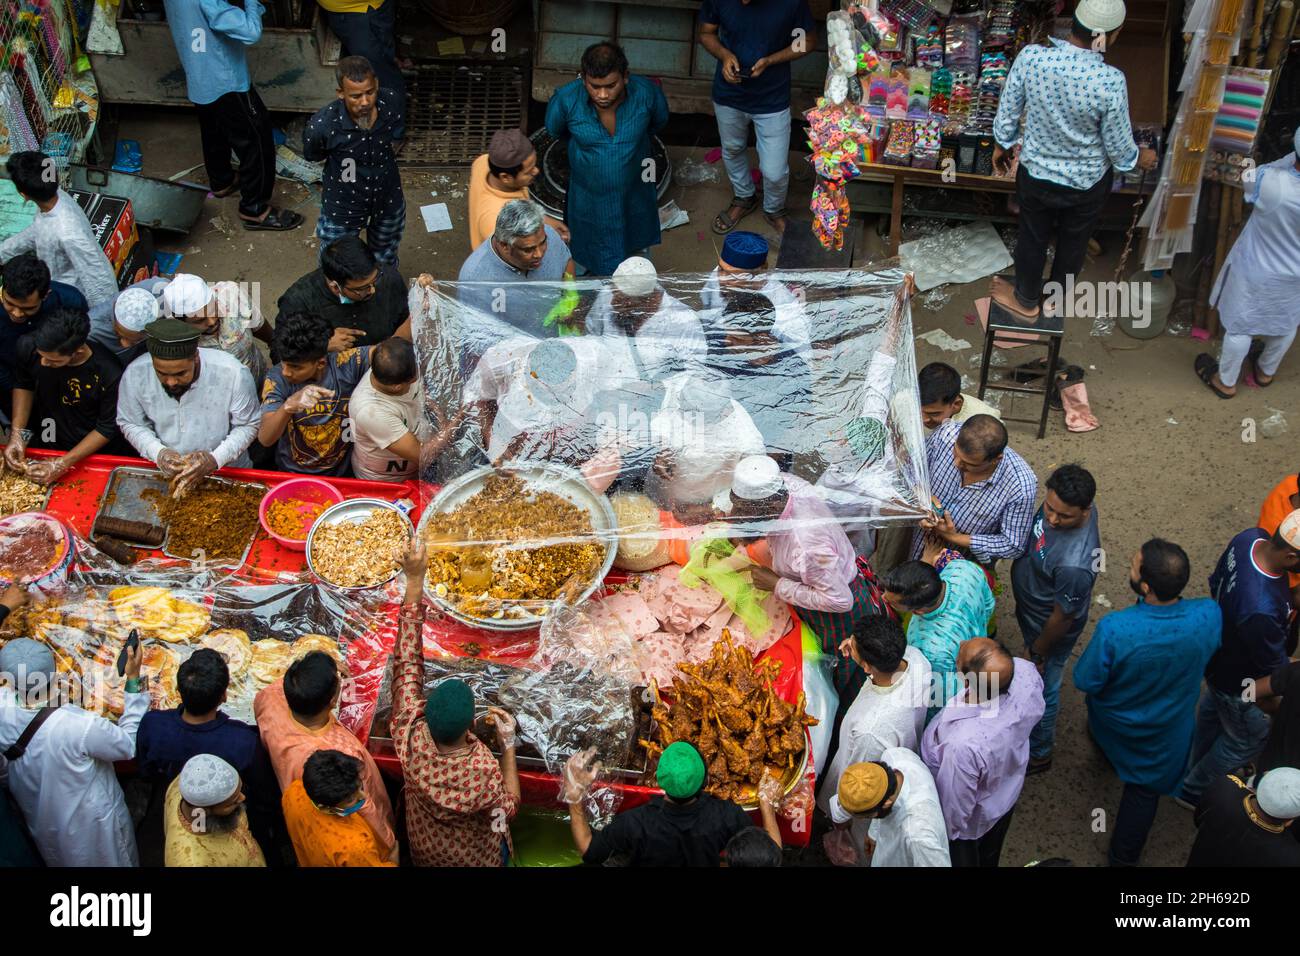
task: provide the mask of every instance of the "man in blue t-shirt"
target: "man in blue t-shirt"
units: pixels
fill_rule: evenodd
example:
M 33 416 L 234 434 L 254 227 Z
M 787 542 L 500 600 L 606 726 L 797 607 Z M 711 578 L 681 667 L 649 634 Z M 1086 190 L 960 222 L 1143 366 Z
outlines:
M 785 204 L 788 187 L 791 116 L 791 62 L 811 52 L 816 42 L 815 25 L 806 0 L 703 0 L 698 33 L 699 43 L 718 60 L 712 91 L 724 161 L 733 191 L 731 206 L 714 218 L 713 231 L 719 235 L 731 231 L 758 203 L 747 157 L 748 129 L 752 121 L 764 187 L 764 217 L 779 234 L 785 229 Z
M 1205 669 L 1206 691 L 1199 704 L 1191 767 L 1183 781 L 1179 802 L 1194 806 L 1214 781 L 1251 761 L 1266 744 L 1271 719 L 1255 705 L 1255 681 L 1270 675 L 1288 660 L 1286 648 L 1291 599 L 1287 572 L 1300 570 L 1300 510 L 1290 512 L 1272 536 L 1258 527 L 1238 533 L 1221 557 L 1209 581 L 1211 594 L 1218 603 L 1223 616 L 1222 644 Z
M 1033 521 L 1027 549 L 1012 565 L 1012 585 L 1016 604 L 1015 613 L 1030 657 L 1043 676 L 1045 711 L 1030 737 L 1030 759 L 1026 773 L 1046 771 L 1051 765 L 1060 690 L 1065 666 L 1087 621 L 1101 553 L 1097 513 L 1093 505 L 1097 485 L 1089 472 L 1078 465 L 1063 465 L 1047 479 L 1045 498 Z

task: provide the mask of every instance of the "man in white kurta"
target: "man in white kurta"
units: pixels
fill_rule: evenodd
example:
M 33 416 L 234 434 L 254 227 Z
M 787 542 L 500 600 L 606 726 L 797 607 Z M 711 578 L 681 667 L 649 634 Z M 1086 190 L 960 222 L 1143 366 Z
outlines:
M 85 213 L 67 193 L 59 188 L 51 202 L 38 202 L 38 211 L 32 223 L 24 229 L 0 243 L 0 263 L 18 255 L 31 251 L 48 266 L 53 280 L 71 285 L 81 291 L 91 308 L 111 300 L 118 292 L 117 278 L 113 267 L 95 237 Z
M 587 332 L 601 337 L 607 349 L 618 354 L 624 363 L 633 367 L 641 380 L 658 382 L 681 372 L 697 374 L 703 369 L 707 348 L 702 326 L 694 311 L 666 291 L 660 284 L 653 263 L 642 257 L 632 257 L 621 263 L 612 276 L 612 287 L 598 293 L 586 320 Z
M 1196 358 L 1197 373 L 1222 397 L 1234 395 L 1242 366 L 1256 337 L 1262 339 L 1263 349 L 1254 359 L 1254 373 L 1260 385 L 1270 384 L 1300 325 L 1300 195 L 1300 131 L 1296 131 L 1294 152 L 1254 171 L 1254 181 L 1245 185 L 1245 197 L 1255 208 L 1222 267 L 1209 301 L 1218 308 L 1225 334 L 1216 371 L 1208 353 Z
M 950 867 L 951 863 L 945 821 L 932 775 L 922 759 L 910 749 L 898 747 L 886 750 L 879 759 L 887 774 L 893 775 L 894 792 L 877 807 L 851 813 L 842 801 L 854 797 L 853 788 L 843 786 L 831 799 L 831 819 L 839 827 L 850 823 L 861 865 L 880 867 Z M 867 766 L 877 775 L 876 764 L 856 764 L 849 769 L 855 772 Z M 865 823 L 865 839 L 859 839 Z
M 42 858 L 48 866 L 138 866 L 138 856 L 133 825 L 112 762 L 131 759 L 135 753 L 136 730 L 151 701 L 148 691 L 123 693 L 123 713 L 116 724 L 72 704 L 61 705 L 36 732 L 22 756 L 12 762 L 0 758 L 9 790 L 19 805 Z M 49 687 L 56 673 L 54 657 L 47 647 L 29 639 L 16 639 L 0 650 L 0 670 L 11 682 L 0 688 L 0 752 L 14 744 L 45 701 L 20 700 L 17 685 Z

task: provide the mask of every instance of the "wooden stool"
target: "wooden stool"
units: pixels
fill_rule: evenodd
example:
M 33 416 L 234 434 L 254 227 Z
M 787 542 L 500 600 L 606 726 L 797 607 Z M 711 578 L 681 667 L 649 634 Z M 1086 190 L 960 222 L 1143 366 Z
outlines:
M 992 390 L 1028 394 L 1043 394 L 1043 402 L 1037 436 L 1040 440 L 1044 435 L 1050 407 L 1050 398 L 1058 367 L 1060 344 L 1064 334 L 1064 325 L 1062 316 L 1049 317 L 1041 313 L 1033 324 L 1025 324 L 995 301 L 990 301 L 977 398 L 983 400 L 986 390 Z M 1043 345 L 1047 347 L 1047 369 L 1043 388 L 1021 384 L 988 382 L 991 355 L 995 346 L 1002 347 L 996 340 L 999 333 L 1015 333 L 1022 342 L 1025 336 L 1035 336 L 1027 345 Z M 1033 423 L 1034 419 L 1003 417 L 1004 422 L 1018 422 Z

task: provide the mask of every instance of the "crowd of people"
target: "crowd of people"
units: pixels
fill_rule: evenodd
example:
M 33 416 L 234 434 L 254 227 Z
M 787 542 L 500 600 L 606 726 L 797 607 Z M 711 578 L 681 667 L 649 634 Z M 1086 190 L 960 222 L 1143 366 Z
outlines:
M 3 242 L 2 403 L 11 420 L 5 465 L 49 485 L 91 454 L 135 451 L 185 491 L 227 465 L 395 482 L 426 473 L 467 432 L 482 462 L 535 458 L 574 465 L 597 494 L 616 488 L 645 494 L 682 529 L 724 520 L 748 529 L 729 566 L 792 608 L 834 664 L 827 765 L 818 768 L 817 825 L 828 857 L 845 866 L 997 866 L 1027 775 L 1051 772 L 1065 675 L 1094 605 L 1092 589 L 1104 564 L 1097 480 L 1081 465 L 1062 464 L 1041 482 L 992 408 L 961 392 L 961 374 L 937 362 L 898 387 L 901 308 L 881 320 L 844 436 L 819 434 L 808 416 L 828 348 L 799 291 L 769 273 L 769 241 L 735 226 L 760 203 L 743 151 L 749 124 L 757 129 L 765 217 L 777 233 L 784 229 L 790 62 L 806 50 L 791 32 L 812 28 L 802 0 L 747 20 L 743 0 L 707 0 L 701 33 L 721 65 L 714 95 L 733 198 L 712 225 L 726 241 L 695 302 L 671 294 L 648 256 L 659 239 L 649 137 L 668 120 L 665 96 L 610 42 L 595 43 L 547 107 L 547 130 L 568 142 L 572 179 L 563 223 L 529 197 L 538 155 L 522 132 L 500 131 L 470 171 L 470 251 L 460 270 L 455 303 L 482 333 L 435 375 L 460 383 L 456 407 L 433 401 L 409 303 L 436 280 L 397 272 L 405 205 L 396 158 L 403 136 L 401 82 L 388 49 L 339 61 L 337 100 L 311 118 L 303 138 L 309 158 L 324 160 L 319 262 L 281 295 L 273 321 L 239 285 L 182 273 L 119 290 L 86 219 L 37 152 L 10 156 L 9 178 L 40 210 L 33 225 Z M 59 665 L 46 645 L 22 636 L 0 647 L 1 860 L 54 865 L 283 866 L 507 865 L 514 855 L 510 825 L 522 802 L 513 715 L 489 708 L 490 741 L 473 731 L 479 701 L 460 679 L 423 690 L 424 546 L 414 543 L 402 562 L 406 585 L 395 647 L 391 730 L 404 781 L 399 803 L 364 745 L 335 716 L 347 671 L 326 652 L 308 653 L 256 697 L 254 727 L 222 711 L 231 675 L 220 653 L 200 649 L 178 667 L 179 708 L 150 711 L 138 650 L 126 651 L 124 710 L 115 723 L 74 706 L 43 706 Z M 1125 785 L 1108 850 L 1112 865 L 1137 866 L 1162 794 L 1195 811 L 1194 866 L 1300 863 L 1300 695 L 1285 695 L 1297 635 L 1293 607 L 1300 582 L 1300 487 L 1292 474 L 1266 500 L 1257 525 L 1233 537 L 1209 578 L 1211 598 L 1183 598 L 1194 571 L 1178 544 L 1153 537 L 1133 555 L 1127 575 L 1136 603 L 1101 618 L 1071 677 L 1087 701 L 1089 734 Z M 571 755 L 562 783 L 575 849 L 588 864 L 773 866 L 782 864 L 781 787 L 769 776 L 758 785 L 759 827 L 738 804 L 709 795 L 706 761 L 688 741 L 666 747 L 654 772 L 663 795 L 593 828 L 588 798 L 602 771 L 591 750 Z M 223 37 L 220 57 L 183 57 L 216 194 L 241 192 L 240 215 L 249 230 L 295 229 L 302 217 L 270 206 L 272 176 L 258 165 L 266 119 L 242 58 L 261 30 L 258 0 L 202 22 Z M 921 448 L 933 495 L 910 525 L 867 526 L 900 488 L 900 432 L 909 416 L 929 430 Z M 613 402 L 638 404 L 660 428 L 612 437 L 600 416 Z M 130 811 L 113 762 L 133 759 L 150 796 L 142 821 Z M 1008 582 L 1024 656 L 999 640 L 995 600 Z M 166 3 L 174 32 L 215 5 Z M 0 621 L 27 598 L 14 586 L 0 598 Z

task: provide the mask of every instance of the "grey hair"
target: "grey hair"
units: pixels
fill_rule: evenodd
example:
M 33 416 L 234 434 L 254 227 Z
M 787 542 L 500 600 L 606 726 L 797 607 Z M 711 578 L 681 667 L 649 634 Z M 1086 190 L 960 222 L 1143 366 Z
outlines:
M 531 200 L 519 199 L 505 203 L 498 215 L 493 237 L 497 242 L 508 245 L 519 239 L 535 234 L 544 225 L 544 210 L 539 204 Z

